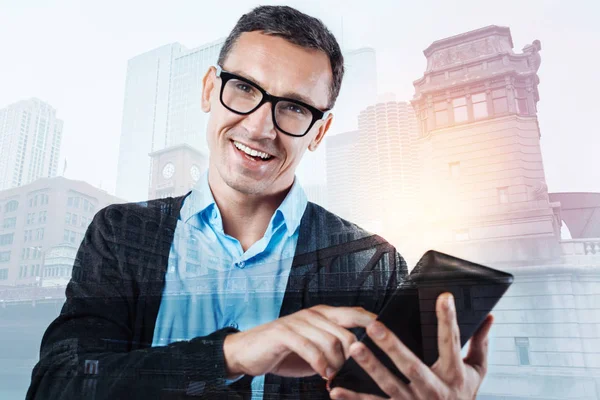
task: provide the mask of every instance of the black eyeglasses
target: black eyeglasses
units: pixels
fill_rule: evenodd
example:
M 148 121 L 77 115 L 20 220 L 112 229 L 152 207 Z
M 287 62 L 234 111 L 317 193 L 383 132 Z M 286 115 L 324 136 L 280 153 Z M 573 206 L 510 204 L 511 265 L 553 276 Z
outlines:
M 270 94 L 251 80 L 223 70 L 218 64 L 216 70 L 216 75 L 222 79 L 220 95 L 220 100 L 223 106 L 236 114 L 247 115 L 253 112 L 267 102 L 271 103 L 273 120 L 277 129 L 290 136 L 301 137 L 307 134 L 317 120 L 324 119 L 329 115 L 330 110 L 322 111 L 312 106 L 297 100 L 275 96 Z

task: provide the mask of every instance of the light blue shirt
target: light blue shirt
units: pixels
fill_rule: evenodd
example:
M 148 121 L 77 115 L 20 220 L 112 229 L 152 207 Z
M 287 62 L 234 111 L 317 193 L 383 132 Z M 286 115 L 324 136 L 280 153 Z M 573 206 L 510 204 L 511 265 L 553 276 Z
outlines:
M 307 205 L 307 198 L 297 179 L 284 200 L 274 213 L 263 237 L 244 252 L 238 240 L 224 233 L 221 215 L 209 187 L 207 173 L 198 182 L 182 205 L 170 251 L 164 289 L 154 332 L 153 346 L 163 346 L 173 342 L 204 336 L 230 325 L 242 331 L 278 319 L 298 238 L 300 221 Z M 253 379 L 252 383 L 253 399 L 263 399 L 264 375 Z

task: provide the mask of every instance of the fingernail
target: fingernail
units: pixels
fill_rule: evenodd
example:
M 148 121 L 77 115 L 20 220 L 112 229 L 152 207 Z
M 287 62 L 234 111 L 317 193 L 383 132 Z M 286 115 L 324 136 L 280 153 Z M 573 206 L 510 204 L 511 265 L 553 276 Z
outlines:
M 449 294 L 447 297 L 446 302 L 447 310 L 450 311 L 454 311 L 454 298 L 452 294 Z
M 365 355 L 365 350 L 359 347 L 357 350 L 354 350 L 353 357 L 358 360 L 360 360 L 364 359 Z
M 383 339 L 385 335 L 385 332 L 383 328 L 380 323 L 374 323 L 371 327 L 371 332 L 374 337 L 378 339 Z
M 335 372 L 332 368 L 329 367 L 325 369 L 327 370 L 325 371 L 327 380 L 328 380 L 332 379 Z

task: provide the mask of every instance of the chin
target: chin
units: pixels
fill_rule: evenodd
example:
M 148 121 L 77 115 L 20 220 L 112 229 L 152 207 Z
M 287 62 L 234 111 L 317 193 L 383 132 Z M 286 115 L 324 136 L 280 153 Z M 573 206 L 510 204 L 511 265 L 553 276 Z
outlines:
M 256 195 L 260 194 L 265 193 L 269 185 L 263 181 L 254 181 L 248 178 L 241 176 L 242 177 L 224 179 L 225 183 L 231 188 L 241 193 L 252 195 Z

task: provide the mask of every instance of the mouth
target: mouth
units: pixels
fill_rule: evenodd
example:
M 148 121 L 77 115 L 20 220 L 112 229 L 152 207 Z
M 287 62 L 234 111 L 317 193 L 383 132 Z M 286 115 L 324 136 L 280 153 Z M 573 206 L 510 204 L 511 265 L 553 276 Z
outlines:
M 274 156 L 265 152 L 252 148 L 234 140 L 232 140 L 233 145 L 237 151 L 247 158 L 254 161 L 259 162 L 267 162 L 273 159 Z

